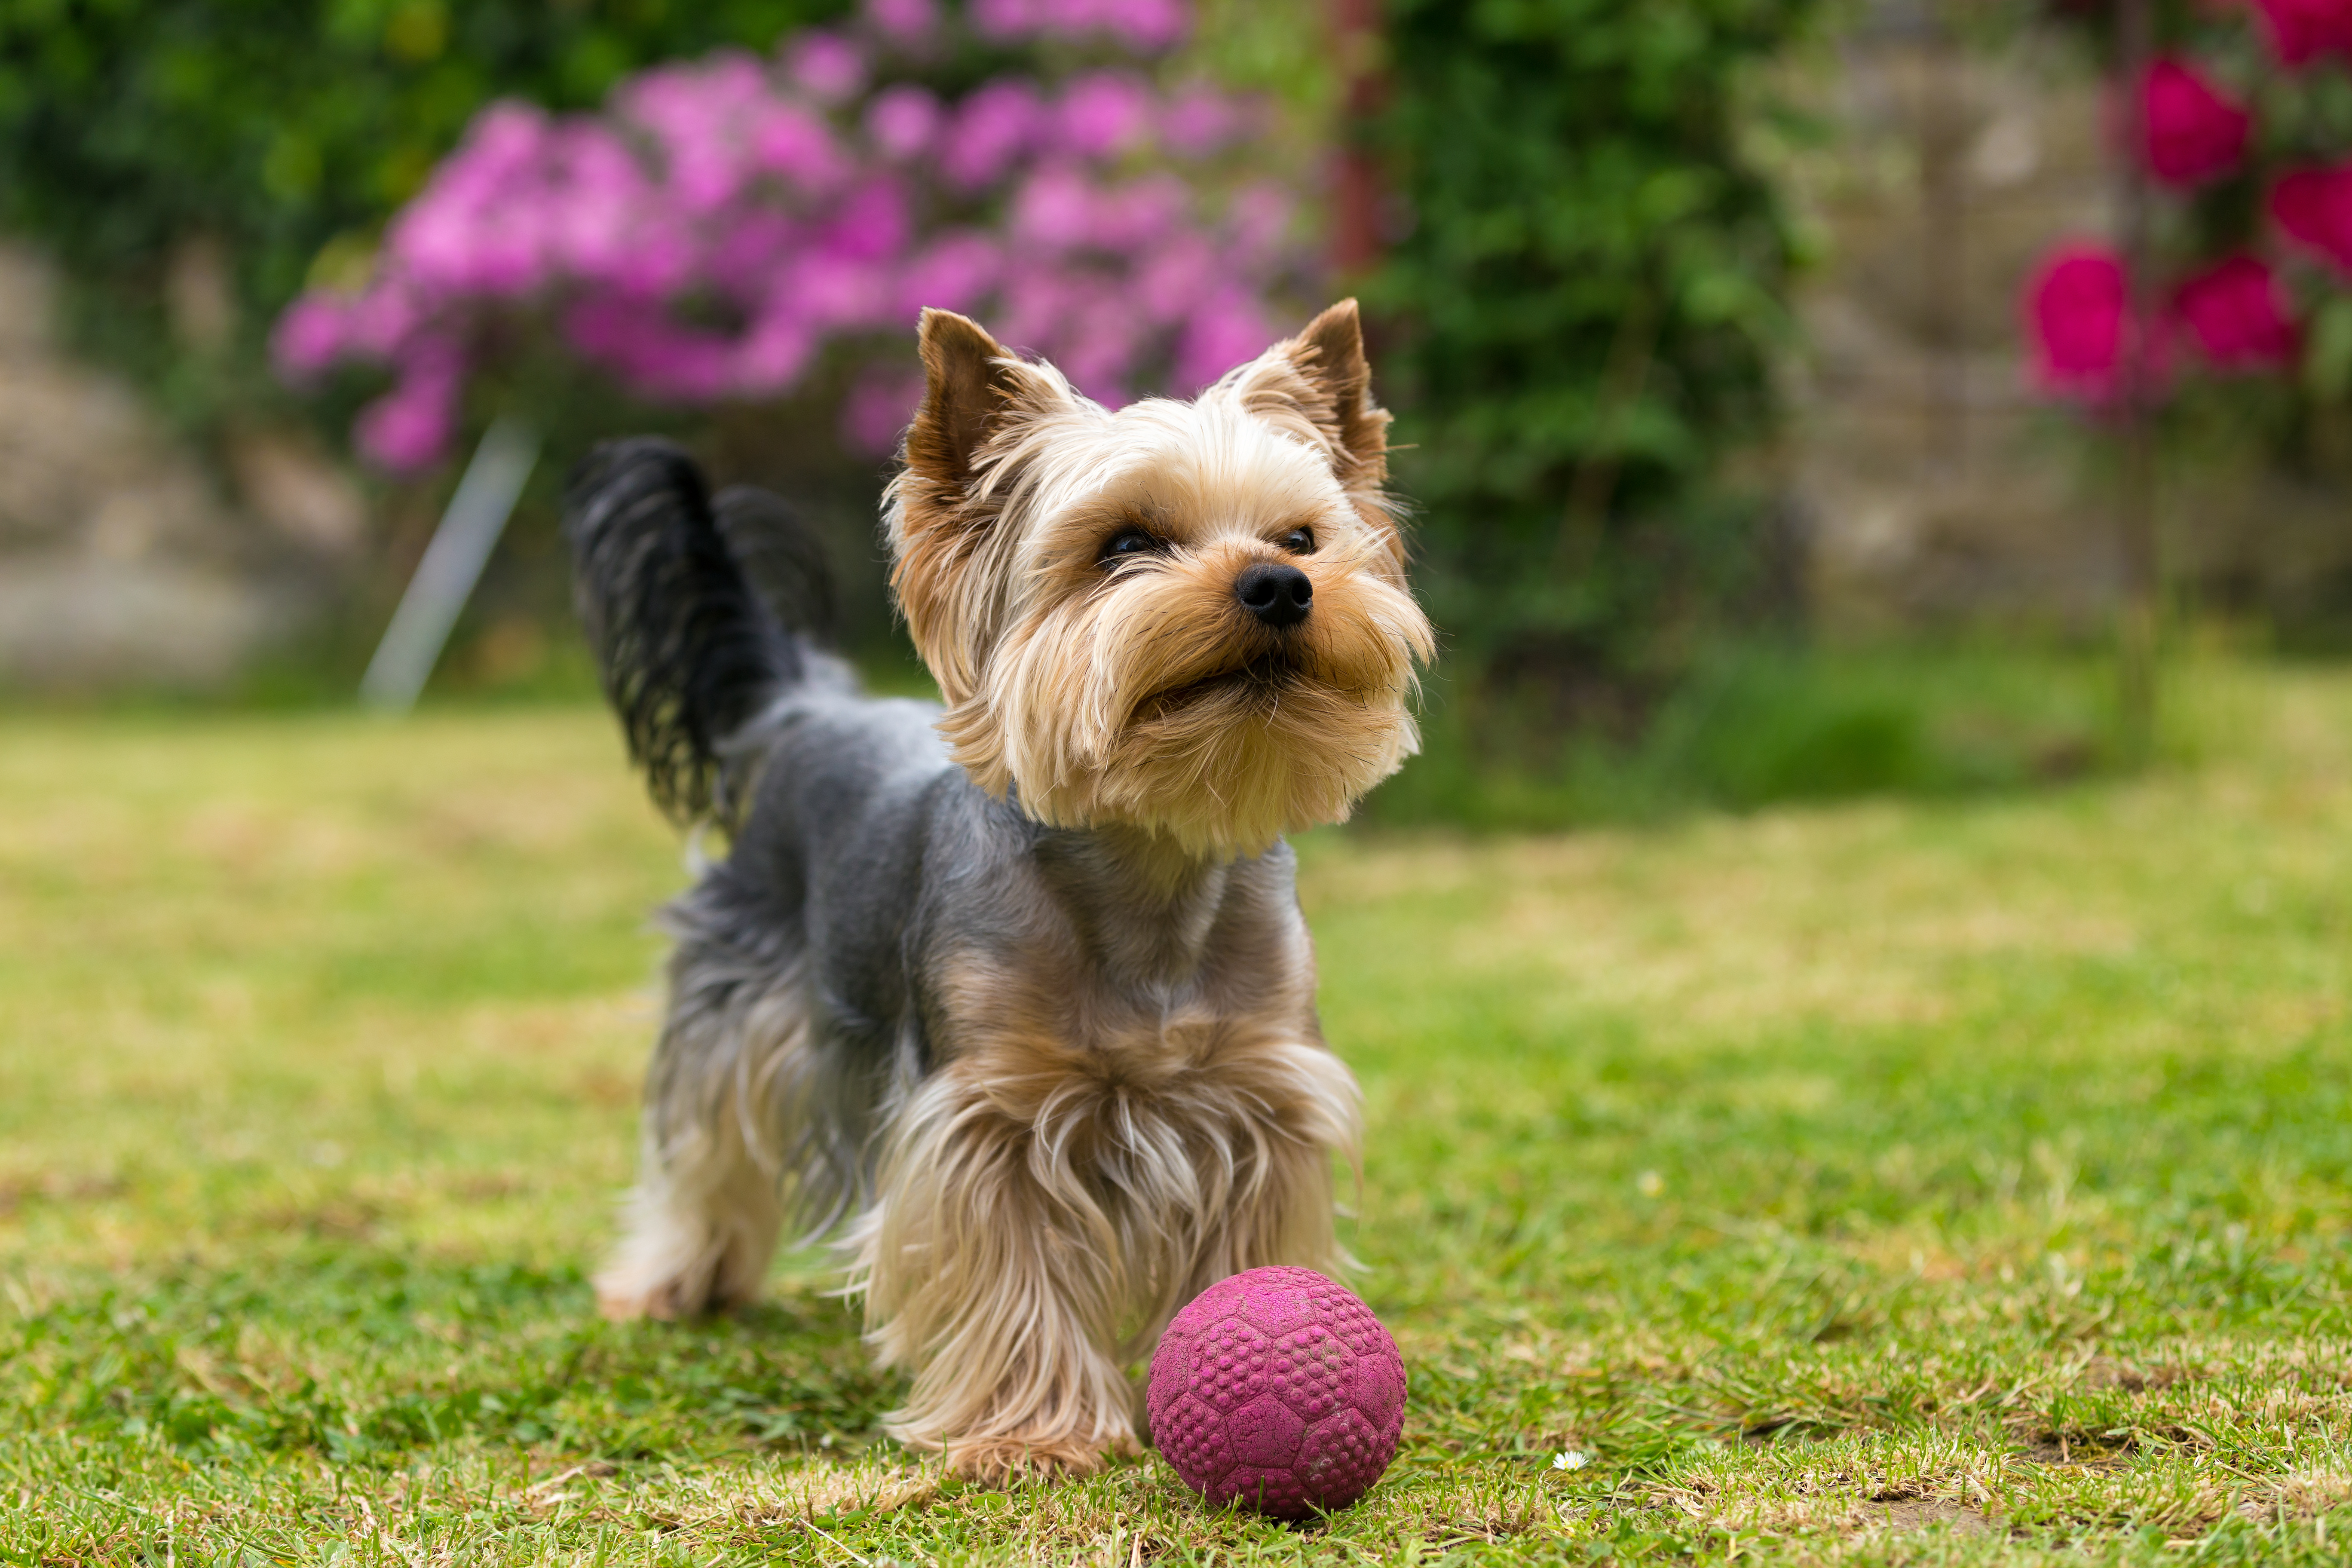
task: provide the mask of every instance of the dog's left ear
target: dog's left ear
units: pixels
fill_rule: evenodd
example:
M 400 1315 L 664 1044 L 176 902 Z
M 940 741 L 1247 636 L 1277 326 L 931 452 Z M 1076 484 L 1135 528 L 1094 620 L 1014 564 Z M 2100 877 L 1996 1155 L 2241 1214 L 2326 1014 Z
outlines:
M 1341 481 L 1352 489 L 1361 483 L 1376 488 L 1386 479 L 1386 433 L 1391 416 L 1370 399 L 1370 369 L 1364 352 L 1358 302 L 1351 298 L 1330 306 L 1285 346 L 1301 373 L 1328 401 L 1328 413 L 1319 407 L 1315 411 L 1319 424 L 1329 433 Z
M 1386 430 L 1391 416 L 1370 399 L 1370 370 L 1364 353 L 1358 301 L 1350 298 L 1328 307 L 1295 337 L 1276 344 L 1231 377 L 1232 393 L 1245 409 L 1322 447 L 1342 485 L 1352 492 L 1377 493 L 1386 478 Z
M 1386 433 L 1391 416 L 1373 402 L 1357 301 L 1350 298 L 1328 308 L 1296 336 L 1275 345 L 1255 360 L 1235 370 L 1206 395 L 1230 395 L 1248 412 L 1321 450 L 1359 516 L 1383 539 L 1398 568 L 1404 564 L 1405 549 L 1394 506 L 1383 489 L 1387 478 Z

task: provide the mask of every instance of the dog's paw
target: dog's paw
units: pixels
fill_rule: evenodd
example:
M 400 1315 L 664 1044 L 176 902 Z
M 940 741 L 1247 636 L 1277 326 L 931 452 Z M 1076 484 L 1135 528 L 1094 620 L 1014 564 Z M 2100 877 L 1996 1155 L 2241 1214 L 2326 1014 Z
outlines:
M 661 1272 L 633 1269 L 623 1264 L 609 1268 L 594 1277 L 593 1284 L 599 1314 L 610 1321 L 622 1322 L 648 1319 L 666 1321 L 694 1318 L 712 1310 L 716 1305 L 705 1280 Z
M 599 1315 L 609 1321 L 625 1322 L 646 1319 L 673 1320 L 680 1316 L 674 1296 L 663 1291 L 647 1291 L 632 1288 L 628 1283 L 610 1283 L 601 1278 L 595 1281 L 595 1298 Z
M 941 1443 L 948 1469 L 966 1479 L 992 1486 L 1028 1477 L 1061 1479 L 1082 1477 L 1097 1471 L 1110 1458 L 1133 1456 L 1142 1451 L 1134 1438 L 1123 1436 L 1108 1443 L 1094 1443 L 1066 1436 L 1023 1436 L 1018 1435 Z

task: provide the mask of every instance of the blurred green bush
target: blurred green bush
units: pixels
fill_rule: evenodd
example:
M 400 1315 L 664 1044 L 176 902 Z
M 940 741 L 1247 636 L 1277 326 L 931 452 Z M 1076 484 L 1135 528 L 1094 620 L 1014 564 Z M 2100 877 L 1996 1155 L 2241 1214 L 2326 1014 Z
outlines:
M 1638 726 L 1716 628 L 1769 612 L 1787 597 L 1780 523 L 1765 485 L 1734 483 L 1735 465 L 1768 442 L 1777 422 L 1772 368 L 1790 332 L 1784 291 L 1798 244 L 1780 191 L 1743 149 L 1755 72 L 1801 37 L 1824 7 L 1814 0 L 1388 0 L 1387 105 L 1370 127 L 1396 184 L 1391 251 L 1370 288 L 1389 331 L 1381 366 L 1409 449 L 1396 462 L 1402 486 L 1421 509 L 1422 580 L 1454 668 L 1453 698 L 1476 727 L 1536 690 L 1550 693 L 1549 721 Z
M 1781 802 L 1883 795 L 1966 795 L 2058 783 L 2114 769 L 2119 758 L 2112 677 L 2106 660 L 2093 654 L 1957 645 L 1817 651 L 1751 640 L 1720 642 L 1701 653 L 1638 731 L 1613 735 L 1594 726 L 1563 730 L 1542 720 L 1537 694 L 1524 691 L 1479 721 L 1511 738 L 1468 734 L 1465 709 L 1441 692 L 1425 722 L 1425 752 L 1368 801 L 1367 818 L 1388 826 L 1443 822 L 1486 829 L 1549 829 L 1601 821 L 1643 821 L 1705 807 L 1748 809 Z

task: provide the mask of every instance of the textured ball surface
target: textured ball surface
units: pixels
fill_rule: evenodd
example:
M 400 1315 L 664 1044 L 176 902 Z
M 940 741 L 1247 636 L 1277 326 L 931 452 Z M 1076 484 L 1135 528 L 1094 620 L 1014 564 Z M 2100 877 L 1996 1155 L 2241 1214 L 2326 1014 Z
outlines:
M 1310 1269 L 1268 1266 L 1234 1276 L 1210 1288 L 1177 1314 L 1166 1331 L 1151 1363 L 1146 1404 L 1155 1444 L 1177 1474 L 1214 1505 L 1236 1501 L 1275 1517 L 1291 1520 L 1351 1504 L 1376 1482 L 1394 1456 L 1403 1417 L 1406 1383 L 1402 1360 L 1391 1335 L 1365 1303 L 1346 1288 Z

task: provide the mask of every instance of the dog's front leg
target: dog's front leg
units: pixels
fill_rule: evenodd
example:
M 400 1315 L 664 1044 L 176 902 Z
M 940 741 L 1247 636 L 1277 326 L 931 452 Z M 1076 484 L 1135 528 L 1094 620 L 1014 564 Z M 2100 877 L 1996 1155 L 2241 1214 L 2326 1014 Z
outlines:
M 898 1118 L 880 1165 L 876 1200 L 854 1237 L 870 1342 L 881 1363 L 909 1368 L 914 1382 L 905 1405 L 887 1418 L 886 1430 L 909 1446 L 942 1451 L 960 1473 L 992 1480 L 1024 1468 L 1091 1470 L 1108 1452 L 1134 1451 L 1131 1392 L 1116 1354 L 1118 1319 L 1127 1294 L 1127 1268 L 1110 1217 L 1052 1125 L 990 1096 L 969 1062 L 950 1063 L 917 1089 Z

